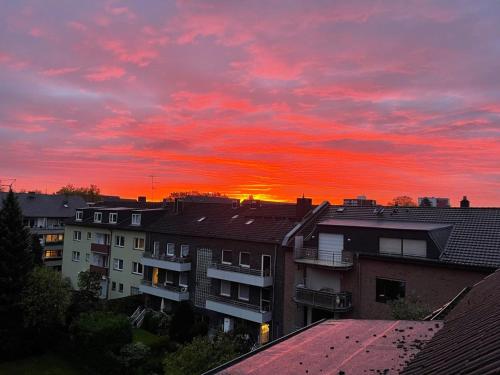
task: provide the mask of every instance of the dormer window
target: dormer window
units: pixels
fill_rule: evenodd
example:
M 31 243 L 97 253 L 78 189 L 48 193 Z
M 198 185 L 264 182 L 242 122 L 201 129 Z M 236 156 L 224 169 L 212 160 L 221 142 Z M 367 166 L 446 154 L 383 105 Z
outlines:
M 102 221 L 102 212 L 94 212 L 94 222 L 97 223 L 101 223 Z
M 112 224 L 116 224 L 117 222 L 117 213 L 109 213 L 109 223 Z
M 239 217 L 239 215 L 237 214 L 235 215 L 234 216 L 233 214 L 232 219 L 235 219 Z
M 76 215 L 75 220 L 78 221 L 82 221 L 83 219 L 83 211 L 76 211 Z
M 201 222 L 205 220 L 207 218 L 204 216 L 202 217 L 198 219 L 197 218 L 197 222 Z
M 254 219 L 251 219 L 245 222 L 247 223 L 244 224 L 248 225 L 252 224 L 254 221 Z
M 141 225 L 141 214 L 132 214 L 131 226 L 132 225 Z

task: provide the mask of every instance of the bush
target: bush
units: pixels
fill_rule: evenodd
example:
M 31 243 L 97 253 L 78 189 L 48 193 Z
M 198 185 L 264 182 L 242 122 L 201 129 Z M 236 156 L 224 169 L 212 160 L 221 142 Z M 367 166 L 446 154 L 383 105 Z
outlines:
M 428 306 L 424 304 L 415 296 L 410 295 L 406 298 L 399 299 L 389 302 L 389 306 L 391 310 L 391 314 L 393 319 L 402 320 L 422 320 L 433 311 Z
M 194 337 L 207 335 L 208 329 L 208 325 L 202 317 L 195 314 L 191 306 L 188 302 L 181 302 L 174 311 L 170 325 L 169 333 L 171 338 L 180 343 L 190 342 Z
M 138 295 L 133 295 L 121 298 L 103 301 L 105 310 L 117 313 L 124 314 L 128 316 L 132 315 L 135 310 L 136 310 L 138 306 L 144 306 L 144 295 L 140 294 Z
M 114 355 L 114 357 L 121 370 L 120 373 L 123 374 L 132 374 L 134 375 L 144 374 L 148 373 L 143 370 L 143 366 L 150 353 L 149 347 L 144 344 L 140 342 L 128 344 L 122 347 L 118 355 Z

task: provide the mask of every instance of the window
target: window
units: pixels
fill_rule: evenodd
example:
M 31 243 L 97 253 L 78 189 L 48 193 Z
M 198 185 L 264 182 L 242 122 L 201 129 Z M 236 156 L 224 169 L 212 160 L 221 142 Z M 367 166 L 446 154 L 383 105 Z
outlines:
M 403 256 L 409 256 L 426 257 L 427 249 L 427 244 L 425 240 L 402 239 L 400 238 L 379 238 L 379 249 L 380 253 L 387 254 Z
M 175 254 L 175 244 L 173 243 L 167 243 L 167 248 L 166 253 L 167 251 L 167 256 L 174 256 Z
M 419 240 L 403 239 L 403 256 L 407 256 L 426 257 L 427 253 L 427 244 L 425 240 Z
M 188 257 L 189 255 L 189 245 L 181 245 L 181 257 Z
M 136 295 L 140 294 L 139 289 L 139 288 L 131 286 L 130 289 L 130 295 Z
M 80 252 L 78 251 L 73 251 L 72 254 L 72 261 L 79 262 L 80 260 Z
M 223 280 L 221 280 L 220 285 L 220 295 L 230 297 L 231 295 L 231 282 Z
M 102 221 L 102 212 L 94 212 L 94 222 L 97 223 L 101 223 Z
M 87 240 L 91 240 L 92 236 L 92 233 L 91 232 L 87 232 Z
M 109 217 L 108 222 L 111 224 L 116 224 L 117 222 L 117 213 L 109 213 Z
M 405 282 L 403 281 L 393 280 L 380 278 L 376 278 L 376 301 L 384 303 L 390 301 L 405 297 Z
M 145 241 L 144 238 L 136 238 L 138 237 L 134 238 L 134 249 L 143 250 L 144 250 L 145 245 Z
M 153 246 L 153 253 L 154 255 L 158 255 L 159 254 L 160 242 L 158 241 L 154 241 Z
M 174 282 L 174 273 L 171 271 L 166 271 L 166 283 L 169 284 L 173 284 Z
M 95 238 L 94 242 L 98 244 L 109 245 L 110 243 L 110 236 L 109 234 L 101 233 L 95 233 Z
M 396 255 L 401 255 L 402 253 L 402 243 L 401 239 L 397 238 L 380 238 L 379 241 L 379 247 L 380 253 Z
M 123 263 L 124 263 L 123 259 L 114 258 L 113 261 L 113 269 L 115 270 L 122 271 L 123 269 Z
M 188 285 L 188 272 L 181 272 L 179 275 L 179 286 L 186 287 L 187 289 Z
M 74 231 L 73 234 L 73 240 L 77 241 L 81 241 L 81 231 Z
M 60 255 L 62 255 L 60 250 L 46 250 L 44 253 L 44 258 L 57 258 L 62 256 Z
M 250 268 L 250 253 L 246 252 L 240 252 L 239 265 L 242 267 L 246 268 Z
M 140 263 L 136 262 L 132 262 L 132 273 L 137 274 L 143 275 L 143 265 Z
M 238 297 L 240 300 L 249 301 L 249 285 L 239 284 L 238 293 Z
M 86 258 L 85 256 L 86 260 L 85 258 L 86 262 L 88 262 L 90 261 L 90 254 L 88 253 L 86 253 Z
M 114 280 L 112 283 L 112 288 L 111 286 L 112 291 L 116 291 L 116 283 Z
M 75 220 L 78 221 L 82 221 L 83 219 L 83 211 L 76 211 L 76 215 Z
M 120 247 L 124 247 L 125 243 L 125 237 L 123 236 L 117 236 L 119 235 L 115 236 L 115 246 Z
M 45 236 L 45 242 L 48 243 L 54 243 L 63 242 L 64 238 L 64 235 L 62 234 L 49 234 Z
M 131 223 L 133 225 L 140 225 L 141 223 L 141 214 L 132 214 L 132 218 Z
M 232 250 L 222 250 L 222 264 L 232 264 Z
M 119 293 L 123 293 L 124 287 L 125 286 L 121 283 L 119 283 Z

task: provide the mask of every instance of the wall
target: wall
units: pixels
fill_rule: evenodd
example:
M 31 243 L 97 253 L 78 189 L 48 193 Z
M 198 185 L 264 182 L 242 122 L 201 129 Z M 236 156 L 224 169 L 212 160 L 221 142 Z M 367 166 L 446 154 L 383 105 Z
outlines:
M 90 245 L 92 241 L 87 239 L 87 232 L 91 229 L 81 226 L 68 225 L 65 227 L 64 238 L 63 256 L 62 269 L 62 276 L 70 279 L 73 288 L 77 290 L 78 277 L 78 273 L 89 269 L 90 262 L 91 258 Z M 76 262 L 72 260 L 72 251 L 80 251 L 80 261 Z M 74 231 L 82 231 L 81 241 L 77 241 L 73 240 L 73 235 Z M 87 262 L 87 253 L 89 258 Z

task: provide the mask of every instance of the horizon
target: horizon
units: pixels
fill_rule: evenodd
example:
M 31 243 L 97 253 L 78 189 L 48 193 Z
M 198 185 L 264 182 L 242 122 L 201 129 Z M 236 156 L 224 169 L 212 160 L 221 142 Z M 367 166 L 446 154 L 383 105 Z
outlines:
M 252 194 L 256 199 L 293 202 L 304 194 L 318 203 L 325 199 L 333 203 L 363 195 L 384 205 L 395 197 L 448 197 L 453 207 L 466 195 L 474 208 L 500 206 L 500 96 L 498 75 L 500 56 L 500 2 L 443 1 L 438 3 L 353 1 L 343 5 L 327 2 L 166 2 L 94 1 L 73 3 L 23 1 L 3 2 L 0 17 L 0 140 L 0 180 L 16 179 L 15 188 L 52 193 L 69 183 L 78 186 L 98 185 L 103 192 L 134 199 L 142 195 L 153 201 L 173 191 L 218 192 L 241 200 Z

